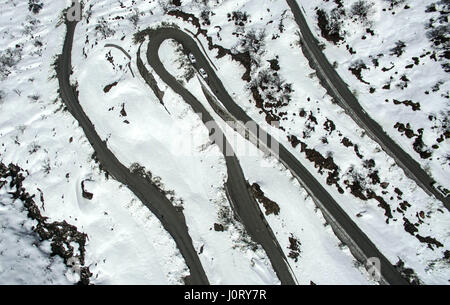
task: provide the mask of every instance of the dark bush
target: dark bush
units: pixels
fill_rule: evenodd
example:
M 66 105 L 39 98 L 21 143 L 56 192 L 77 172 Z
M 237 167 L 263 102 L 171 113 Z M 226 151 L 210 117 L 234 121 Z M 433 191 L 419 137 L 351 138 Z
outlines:
M 397 55 L 395 56 L 399 57 L 404 53 L 404 49 L 406 46 L 406 45 L 402 40 L 401 42 L 400 40 L 395 43 L 396 45 L 395 47 L 390 50 L 391 51 L 391 55 Z

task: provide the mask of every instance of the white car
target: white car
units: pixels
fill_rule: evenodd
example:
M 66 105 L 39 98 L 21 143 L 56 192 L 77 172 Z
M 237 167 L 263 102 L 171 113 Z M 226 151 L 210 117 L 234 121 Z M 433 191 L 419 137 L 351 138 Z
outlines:
M 196 61 L 195 57 L 191 52 L 188 56 L 190 61 L 192 62 L 190 63 L 196 63 Z
M 199 71 L 200 74 L 203 79 L 206 79 L 208 76 L 204 69 L 202 68 L 200 68 Z

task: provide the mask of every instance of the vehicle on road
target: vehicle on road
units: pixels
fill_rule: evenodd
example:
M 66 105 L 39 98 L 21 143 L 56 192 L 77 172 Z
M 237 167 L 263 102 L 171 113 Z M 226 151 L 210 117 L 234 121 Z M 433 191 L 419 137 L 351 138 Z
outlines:
M 202 78 L 205 79 L 209 76 L 208 75 L 203 68 L 200 68 L 198 71 Z
M 190 61 L 192 62 L 190 63 L 194 63 L 192 64 L 196 63 L 196 59 L 194 55 L 191 53 L 188 55 Z

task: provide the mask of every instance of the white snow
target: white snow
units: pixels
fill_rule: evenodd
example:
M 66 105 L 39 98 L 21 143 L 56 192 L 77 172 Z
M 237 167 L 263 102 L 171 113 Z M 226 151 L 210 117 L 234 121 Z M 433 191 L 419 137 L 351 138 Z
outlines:
M 61 53 L 65 32 L 64 24 L 57 25 L 62 11 L 71 1 L 47 1 L 37 16 L 29 12 L 26 1 L 2 0 L 0 4 L 0 56 L 16 48 L 21 55 L 0 82 L 0 158 L 3 163 L 16 163 L 29 172 L 24 184 L 28 192 L 38 195 L 37 187 L 44 191 L 45 209 L 40 212 L 54 221 L 65 220 L 87 234 L 86 263 L 94 275 L 91 279 L 93 284 L 182 284 L 188 270 L 173 240 L 153 214 L 124 186 L 105 175 L 91 158 L 93 150 L 74 118 L 62 106 L 52 64 L 56 55 Z M 211 25 L 202 25 L 216 44 L 239 50 L 237 33 L 265 29 L 266 35 L 260 57 L 261 67 L 252 72 L 253 78 L 261 70 L 270 67 L 267 61 L 278 57 L 280 78 L 294 88 L 289 105 L 276 109 L 274 113 L 287 112 L 280 123 L 285 131 L 269 128 L 241 76 L 245 69 L 227 56 L 217 60 L 215 50 L 208 50 L 204 35 L 198 36 L 217 69 L 218 75 L 233 98 L 258 124 L 278 135 L 281 140 L 328 191 L 394 265 L 400 258 L 427 284 L 446 284 L 450 276 L 448 264 L 443 258 L 443 252 L 449 249 L 448 212 L 440 202 L 430 197 L 402 172 L 392 159 L 378 147 L 324 91 L 298 45 L 297 26 L 285 1 L 253 0 L 246 1 L 226 0 L 205 6 L 197 1 L 183 0 L 181 10 L 199 16 L 202 10 L 211 10 Z M 218 147 L 209 143 L 207 130 L 197 115 L 154 74 L 164 94 L 165 110 L 139 74 L 136 65 L 137 46 L 132 41 L 132 35 L 140 30 L 167 22 L 196 33 L 194 25 L 165 14 L 161 7 L 166 1 L 122 1 L 92 0 L 86 4 L 83 20 L 77 25 L 72 55 L 73 74 L 70 80 L 78 85 L 80 103 L 99 134 L 122 163 L 127 166 L 138 163 L 150 171 L 175 205 L 182 207 L 193 242 L 211 284 L 279 284 L 278 280 L 263 249 L 253 251 L 241 224 L 231 220 L 224 232 L 216 232 L 213 224 L 223 222 L 231 209 L 222 186 L 227 177 L 224 159 Z M 442 160 L 449 150 L 448 141 L 444 141 L 434 153 L 433 160 L 421 160 L 412 149 L 412 142 L 392 128 L 395 122 L 410 122 L 413 129 L 424 128 L 424 143 L 431 146 L 437 134 L 426 116 L 448 110 L 448 105 L 440 95 L 448 91 L 448 82 L 443 83 L 439 92 L 424 96 L 423 92 L 442 79 L 448 79 L 438 63 L 425 58 L 408 77 L 412 83 L 405 91 L 392 86 L 388 97 L 380 88 L 373 94 L 348 71 L 348 65 L 358 57 L 368 61 L 368 56 L 387 51 L 396 40 L 401 39 L 407 43 L 406 53 L 401 58 L 381 57 L 378 69 L 363 70 L 363 77 L 375 86 L 383 86 L 387 78 L 379 70 L 394 60 L 400 76 L 411 57 L 425 50 L 422 4 L 410 5 L 413 16 L 401 11 L 391 18 L 381 11 L 381 0 L 376 2 L 373 18 L 376 35 L 370 39 L 371 47 L 359 38 L 362 32 L 346 20 L 347 40 L 358 53 L 350 57 L 344 46 L 334 46 L 321 38 L 315 20 L 314 6 L 331 7 L 333 1 L 302 1 L 311 27 L 326 46 L 325 53 L 331 61 L 337 60 L 339 74 L 356 91 L 363 106 L 401 146 L 426 167 L 441 184 L 449 184 L 449 167 Z M 365 284 L 372 283 L 345 246 L 341 245 L 306 192 L 276 160 L 264 157 L 254 146 L 248 152 L 236 150 L 248 183 L 258 183 L 266 196 L 280 205 L 280 214 L 265 216 L 285 253 L 289 255 L 289 237 L 294 236 L 300 243 L 298 262 L 288 257 L 288 262 L 300 284 Z M 0 198 L 0 283 L 72 283 L 76 281 L 58 258 L 48 259 L 48 244 L 35 245 L 30 223 L 17 201 L 13 203 L 3 189 Z M 329 153 L 339 168 L 339 176 L 344 195 L 326 183 L 327 169 L 322 175 L 298 148 L 293 149 L 287 139 L 287 135 L 293 135 L 326 157 Z M 384 211 L 375 200 L 364 201 L 353 196 L 342 181 L 350 178 L 350 168 L 361 174 L 363 182 L 390 205 L 394 217 L 387 224 Z M 427 216 L 418 228 L 420 236 L 432 236 L 445 246 L 431 249 L 404 230 L 403 216 L 414 223 L 420 220 L 416 215 L 423 211 Z M 168 70 L 182 79 L 184 70 L 179 68 L 173 41 L 162 44 L 159 54 Z M 386 189 L 371 184 L 362 161 L 374 159 L 381 182 L 390 182 Z M 195 77 L 184 85 L 206 106 L 217 121 L 222 122 L 209 107 Z M 247 12 L 250 20 L 244 28 L 228 21 L 227 14 L 239 10 Z M 413 112 L 409 106 L 391 104 L 394 99 L 421 101 L 421 111 Z M 132 56 L 133 77 L 128 67 L 129 60 L 120 50 L 104 47 L 108 43 L 120 45 Z M 357 145 L 364 160 L 357 157 L 352 147 L 344 147 L 341 142 L 344 136 Z M 82 197 L 81 181 L 94 196 L 91 201 Z M 334 122 L 336 129 L 331 134 L 322 127 L 327 119 Z M 403 214 L 395 211 L 404 200 L 412 206 Z M 236 138 L 236 144 L 245 145 L 241 138 L 228 130 L 227 136 Z M 408 24 L 397 31 L 387 31 L 395 24 Z M 307 137 L 302 136 L 308 125 L 315 127 Z M 137 12 L 139 17 L 135 25 L 128 19 Z M 307 119 L 310 112 L 317 119 L 317 125 Z M 145 63 L 146 41 L 142 47 L 141 56 Z M 118 81 L 106 94 L 104 87 Z M 408 34 L 408 28 L 414 28 L 418 35 Z M 404 194 L 398 198 L 394 188 L 400 189 Z M 301 108 L 308 114 L 304 118 L 299 115 Z M 344 1 L 347 8 L 354 1 Z

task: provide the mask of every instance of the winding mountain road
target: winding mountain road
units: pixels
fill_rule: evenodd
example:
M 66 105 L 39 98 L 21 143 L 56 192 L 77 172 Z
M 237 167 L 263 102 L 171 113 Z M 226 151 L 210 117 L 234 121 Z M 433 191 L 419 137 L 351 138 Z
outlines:
M 97 158 L 105 170 L 114 178 L 128 187 L 158 218 L 175 241 L 190 270 L 190 275 L 185 281 L 189 284 L 209 284 L 207 277 L 192 243 L 183 213 L 174 207 L 159 189 L 144 177 L 133 173 L 118 160 L 95 131 L 95 127 L 84 112 L 78 100 L 76 90 L 70 85 L 71 65 L 71 53 L 76 22 L 66 22 L 67 31 L 62 54 L 59 58 L 57 66 L 57 74 L 60 86 L 60 95 L 69 112 L 75 117 L 96 153 Z M 279 143 L 258 126 L 259 139 L 265 139 L 263 135 L 267 135 L 267 139 L 263 144 L 267 147 L 279 146 L 279 150 L 276 156 L 294 175 L 317 203 L 338 237 L 347 244 L 356 258 L 364 263 L 370 258 L 379 258 L 381 265 L 381 282 L 389 284 L 407 284 L 395 267 L 389 262 L 370 240 L 359 228 L 325 189 L 284 146 Z M 159 77 L 188 103 L 196 113 L 201 113 L 203 122 L 213 122 L 213 118 L 199 101 L 188 91 L 165 69 L 158 56 L 160 44 L 167 39 L 173 39 L 182 44 L 184 48 L 194 55 L 196 59 L 195 67 L 204 69 L 208 75 L 206 82 L 215 98 L 225 107 L 227 114 L 236 120 L 243 122 L 253 121 L 231 98 L 205 56 L 192 37 L 179 29 L 171 28 L 161 28 L 149 32 L 150 40 L 147 51 L 147 60 Z M 270 227 L 267 223 L 249 189 L 238 160 L 233 154 L 225 153 L 228 175 L 226 190 L 234 211 L 241 221 L 252 239 L 264 248 L 282 284 L 296 284 L 295 279 L 281 248 Z M 293 10 L 295 16 L 301 21 L 302 15 L 296 2 L 287 0 Z M 230 152 L 230 146 L 225 137 L 216 143 L 224 151 Z M 315 40 L 311 37 L 312 45 Z M 142 67 L 138 67 L 141 73 Z
M 338 237 L 347 244 L 356 258 L 365 263 L 370 258 L 379 258 L 381 266 L 381 282 L 389 284 L 408 284 L 396 269 L 384 256 L 343 210 L 328 192 L 324 188 L 288 150 L 258 126 L 258 133 L 261 139 L 267 139 L 264 143 L 265 147 L 277 146 L 279 150 L 277 157 L 293 174 L 312 197 L 319 206 Z M 253 121 L 233 100 L 226 90 L 205 56 L 192 37 L 179 29 L 168 27 L 163 27 L 148 32 L 149 40 L 147 55 L 148 62 L 161 79 L 187 102 L 191 105 L 195 112 L 203 114 L 204 108 L 199 103 L 164 67 L 158 55 L 159 47 L 164 40 L 172 39 L 182 44 L 183 48 L 194 55 L 196 61 L 194 65 L 197 70 L 204 69 L 208 76 L 206 81 L 212 92 L 225 108 L 228 116 L 245 123 Z M 247 193 L 238 185 L 233 185 L 230 189 L 236 188 L 237 192 L 232 195 L 234 204 L 241 202 L 245 203 L 249 200 L 246 199 Z M 237 165 L 228 167 L 229 177 L 238 177 L 243 173 Z M 249 223 L 242 219 L 246 229 Z M 276 271 L 274 260 L 269 256 Z M 238 184 L 242 182 L 242 178 L 238 178 Z M 207 118 L 212 120 L 208 114 Z M 248 208 L 247 204 L 243 205 Z
M 297 0 L 286 0 L 289 6 L 299 27 L 301 35 L 302 48 L 311 65 L 316 71 L 324 86 L 328 92 L 349 115 L 373 140 L 377 142 L 386 153 L 390 155 L 403 170 L 406 175 L 417 183 L 424 191 L 440 200 L 446 208 L 450 210 L 450 197 L 445 197 L 436 189 L 433 186 L 435 182 L 423 169 L 418 162 L 407 153 L 394 141 L 388 136 L 381 126 L 370 117 L 363 109 L 356 98 L 352 93 L 347 85 L 334 69 L 320 49 L 319 44 L 312 33 L 300 8 Z
M 101 140 L 93 125 L 79 103 L 76 91 L 70 84 L 70 75 L 72 74 L 71 53 L 76 22 L 66 22 L 67 30 L 62 53 L 58 60 L 56 69 L 60 88 L 60 96 L 67 109 L 79 123 L 93 148 L 98 160 L 106 171 L 116 180 L 127 186 L 158 219 L 173 238 L 190 270 L 190 276 L 185 279 L 186 284 L 209 284 L 208 280 L 191 240 L 183 213 L 177 209 L 173 205 L 157 187 L 145 178 L 135 173 L 131 173 L 129 169 L 122 164 L 108 148 L 106 142 Z M 226 184 L 226 190 L 234 211 L 246 229 L 253 241 L 262 246 L 266 252 L 281 283 L 292 285 L 296 283 L 286 258 L 276 238 L 261 212 L 254 198 L 250 193 L 248 186 L 237 158 L 233 154 L 225 157 L 228 171 L 228 180 Z M 213 122 L 212 118 L 205 108 L 184 87 L 178 86 L 179 91 L 197 113 L 203 113 L 204 122 Z M 224 136 L 222 140 L 215 143 L 224 151 L 231 152 L 232 149 Z M 140 68 L 140 72 L 144 71 Z
M 196 57 L 201 59 L 212 70 L 202 53 L 198 48 L 194 50 L 191 47 L 198 47 L 193 40 L 183 32 L 172 28 L 163 28 L 151 32 L 149 36 L 150 41 L 147 50 L 147 58 L 148 62 L 153 69 L 165 83 L 171 87 L 173 91 L 182 97 L 186 103 L 190 105 L 195 113 L 201 114 L 201 118 L 210 131 L 211 140 L 215 142 L 224 154 L 227 167 L 228 179 L 225 186 L 231 204 L 234 212 L 237 216 L 254 242 L 262 246 L 268 256 L 277 275 L 282 284 L 292 285 L 296 283 L 286 258 L 276 238 L 261 212 L 260 208 L 250 192 L 249 187 L 238 160 L 235 155 L 231 146 L 223 133 L 219 130 L 219 126 L 214 123 L 214 119 L 197 98 L 192 94 L 166 70 L 159 58 L 158 51 L 161 43 L 167 39 L 173 38 L 182 43 L 189 50 L 193 51 Z M 144 66 L 140 66 L 139 71 L 146 69 Z M 142 59 L 136 61 L 142 63 Z
M 138 174 L 131 173 L 129 169 L 123 165 L 107 147 L 107 143 L 100 138 L 96 131 L 94 126 L 83 110 L 78 100 L 78 95 L 70 83 L 70 75 L 72 74 L 71 55 L 74 34 L 77 22 L 70 22 L 66 21 L 67 30 L 62 53 L 58 60 L 56 70 L 60 88 L 60 96 L 67 109 L 79 123 L 94 150 L 98 160 L 106 171 L 116 180 L 127 186 L 141 201 L 160 221 L 165 229 L 173 238 L 185 261 L 190 271 L 190 275 L 185 280 L 186 284 L 210 284 L 202 265 L 192 243 L 183 213 L 174 207 L 173 205 L 155 185 L 145 178 Z

